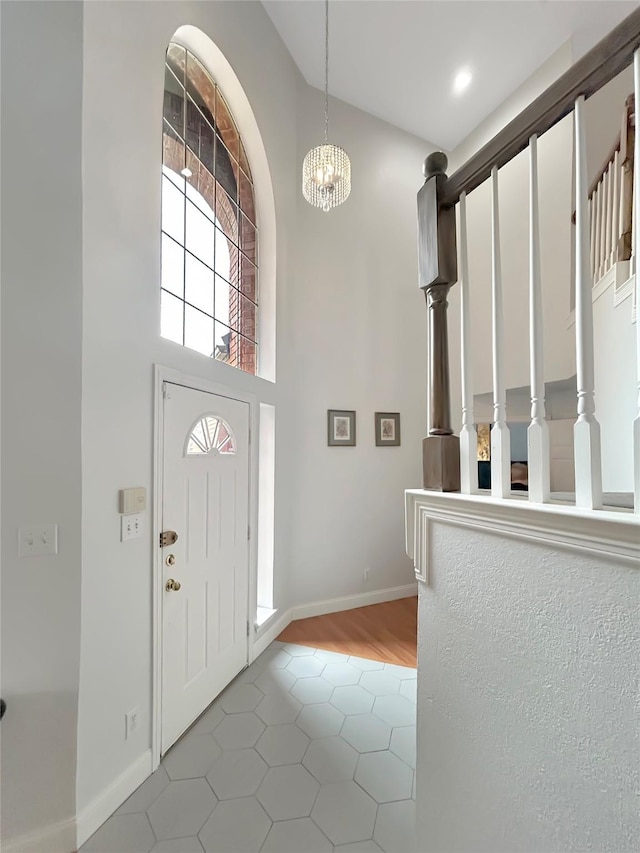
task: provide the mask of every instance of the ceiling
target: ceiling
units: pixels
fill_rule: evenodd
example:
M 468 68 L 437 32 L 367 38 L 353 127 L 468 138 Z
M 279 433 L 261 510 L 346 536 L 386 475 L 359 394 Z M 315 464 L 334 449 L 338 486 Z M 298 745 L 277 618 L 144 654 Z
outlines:
M 330 0 L 330 47 L 329 86 L 330 94 L 451 152 L 456 146 L 568 39 L 574 39 L 574 59 L 585 52 L 640 4 L 640 0 L 465 0 Z M 324 2 L 320 0 L 262 0 L 265 8 L 308 84 L 324 89 Z M 473 80 L 463 95 L 453 95 L 453 78 L 462 67 L 472 71 Z

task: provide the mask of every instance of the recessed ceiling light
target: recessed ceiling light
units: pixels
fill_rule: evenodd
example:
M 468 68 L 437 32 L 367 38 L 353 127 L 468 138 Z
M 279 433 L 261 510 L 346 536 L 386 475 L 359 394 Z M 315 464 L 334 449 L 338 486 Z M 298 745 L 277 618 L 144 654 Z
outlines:
M 188 178 L 192 177 L 192 170 L 187 167 L 186 167 L 181 170 L 180 174 L 185 177 Z
M 472 80 L 472 72 L 467 68 L 463 68 L 455 75 L 453 86 L 453 90 L 456 95 L 462 94 L 469 86 Z

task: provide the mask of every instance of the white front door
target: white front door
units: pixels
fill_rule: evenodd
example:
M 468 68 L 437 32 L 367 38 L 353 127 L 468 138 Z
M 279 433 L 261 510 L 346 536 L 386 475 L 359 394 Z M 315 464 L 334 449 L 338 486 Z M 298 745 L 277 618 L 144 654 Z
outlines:
M 248 534 L 249 476 L 249 405 L 240 401 L 164 382 L 163 478 L 162 483 L 162 532 L 175 531 L 178 540 L 162 547 L 162 728 L 161 749 L 164 753 L 248 662 L 247 631 L 249 563 Z

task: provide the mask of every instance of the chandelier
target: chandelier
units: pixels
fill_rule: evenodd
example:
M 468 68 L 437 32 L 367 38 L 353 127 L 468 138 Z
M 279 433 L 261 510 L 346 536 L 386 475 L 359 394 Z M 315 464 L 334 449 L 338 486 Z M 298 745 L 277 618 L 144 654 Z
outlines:
M 351 167 L 349 158 L 345 150 L 328 142 L 329 117 L 328 112 L 328 57 L 329 17 L 328 10 L 329 0 L 325 0 L 325 139 L 324 144 L 311 149 L 304 158 L 303 169 L 302 190 L 305 198 L 309 203 L 327 212 L 332 208 L 342 204 L 349 196 L 351 189 Z

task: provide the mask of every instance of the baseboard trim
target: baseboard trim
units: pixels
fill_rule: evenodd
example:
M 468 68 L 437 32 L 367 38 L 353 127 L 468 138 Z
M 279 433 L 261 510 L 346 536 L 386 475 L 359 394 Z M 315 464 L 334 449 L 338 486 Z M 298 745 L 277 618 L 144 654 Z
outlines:
M 149 749 L 87 805 L 77 816 L 77 848 L 79 849 L 84 843 L 150 775 L 153 769 L 152 762 L 152 750 Z
M 418 586 L 416 582 L 410 584 L 309 603 L 292 607 L 271 622 L 265 623 L 266 627 L 255 640 L 252 646 L 252 653 L 251 662 L 257 658 L 270 644 L 292 621 L 327 614 L 344 611 L 412 596 L 418 594 Z
M 278 616 L 276 615 L 266 622 L 261 631 L 252 644 L 252 653 L 249 663 L 253 662 L 289 624 L 292 620 L 292 611 L 288 610 Z
M 291 608 L 291 621 L 348 610 L 417 595 L 419 590 L 416 582 L 405 585 L 346 596 L 300 605 Z
M 31 833 L 27 833 L 7 841 L 2 840 L 1 847 L 3 853 L 69 853 L 76 850 L 75 820 L 70 818 Z

